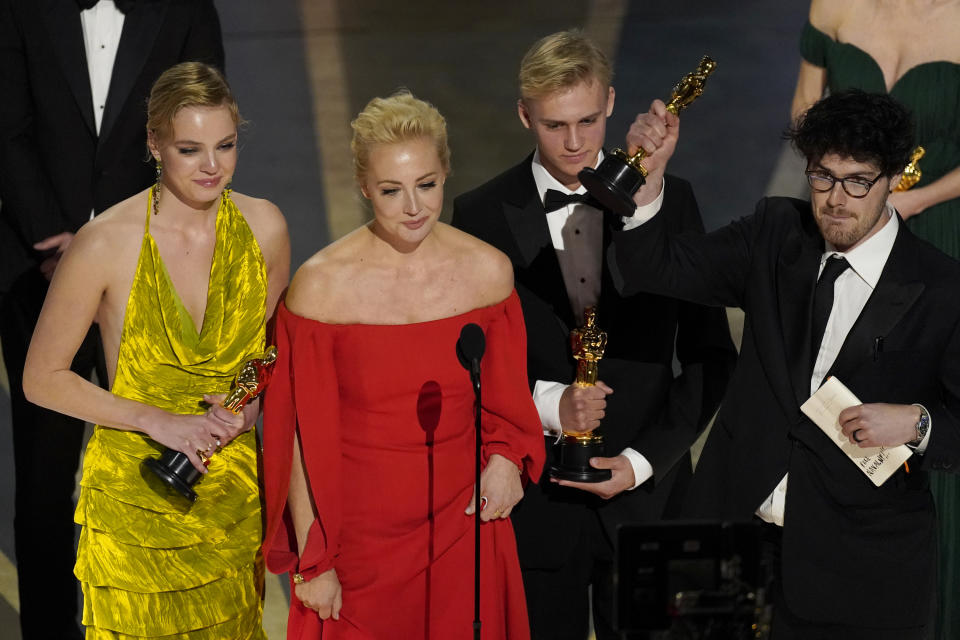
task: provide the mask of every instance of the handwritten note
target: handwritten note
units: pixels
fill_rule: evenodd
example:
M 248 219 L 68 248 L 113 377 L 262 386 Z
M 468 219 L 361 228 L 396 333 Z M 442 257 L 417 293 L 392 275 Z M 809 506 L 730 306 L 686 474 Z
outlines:
M 876 486 L 882 485 L 913 453 L 911 449 L 905 445 L 890 447 L 874 447 L 864 448 L 852 443 L 842 432 L 838 414 L 848 407 L 863 404 L 852 392 L 835 377 L 830 377 L 800 408 L 827 436 L 831 438 Z

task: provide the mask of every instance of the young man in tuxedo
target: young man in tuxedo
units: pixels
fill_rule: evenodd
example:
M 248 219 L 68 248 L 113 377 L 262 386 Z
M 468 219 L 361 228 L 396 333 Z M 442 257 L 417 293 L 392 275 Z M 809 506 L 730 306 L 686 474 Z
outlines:
M 622 522 L 658 522 L 676 477 L 690 471 L 688 448 L 712 415 L 724 390 L 735 356 L 723 310 L 706 308 L 646 294 L 622 296 L 614 288 L 604 259 L 613 229 L 634 225 L 632 218 L 619 218 L 588 199 L 576 175 L 583 167 L 595 167 L 602 160 L 606 121 L 615 106 L 610 67 L 605 55 L 579 32 L 569 31 L 547 36 L 532 47 L 521 62 L 518 112 L 522 125 L 532 132 L 537 149 L 519 164 L 454 201 L 453 224 L 498 247 L 511 258 L 528 331 L 528 368 L 533 396 L 543 423 L 549 467 L 556 458 L 557 434 L 602 428 L 607 456 L 592 459 L 593 467 L 612 470 L 612 479 L 598 483 L 552 482 L 547 472 L 539 484 L 527 487 L 524 499 L 512 513 L 534 639 L 586 639 L 589 625 L 588 589 L 592 584 L 594 623 L 598 638 L 614 638 L 612 569 L 615 527 Z M 688 183 L 654 171 L 635 199 L 639 211 L 658 208 L 664 197 L 675 209 L 670 217 L 678 229 L 702 232 L 702 222 Z M 600 381 L 593 387 L 574 387 L 576 365 L 571 353 L 570 332 L 583 322 L 584 307 L 597 306 L 596 324 L 609 335 L 605 355 L 599 364 Z M 682 366 L 682 374 L 675 377 L 672 364 L 675 352 Z
M 10 383 L 13 425 L 16 488 L 14 529 L 19 583 L 21 628 L 24 640 L 81 638 L 77 623 L 77 582 L 73 575 L 74 553 L 73 494 L 84 423 L 31 405 L 22 395 L 21 380 L 27 347 L 56 263 L 77 229 L 93 215 L 147 187 L 154 178 L 154 168 L 146 160 L 146 100 L 154 80 L 166 69 L 180 61 L 199 60 L 223 67 L 224 57 L 219 21 L 212 0 L 0 0 L 0 181 L 0 340 Z M 97 331 L 92 330 L 74 362 L 74 370 L 88 376 L 96 366 L 101 384 L 107 383 Z
M 747 315 L 740 360 L 693 477 L 685 506 L 687 516 L 727 519 L 762 518 L 775 551 L 773 639 L 929 639 L 937 569 L 936 518 L 926 470 L 952 470 L 960 465 L 960 299 L 956 294 L 960 265 L 911 233 L 887 200 L 914 148 L 911 114 L 889 96 L 850 91 L 831 95 L 812 106 L 790 134 L 795 145 L 806 158 L 811 201 L 766 197 L 752 215 L 704 236 L 671 231 L 666 208 L 632 230 L 618 232 L 608 258 L 620 292 L 649 291 L 710 304 L 741 306 Z M 837 444 L 800 411 L 801 405 L 831 375 L 844 384 L 863 402 L 838 414 L 844 438 L 864 449 L 905 445 L 915 450 L 908 462 L 877 488 Z M 678 120 L 659 101 L 637 122 L 638 143 L 653 154 L 647 160 L 662 171 L 677 142 Z

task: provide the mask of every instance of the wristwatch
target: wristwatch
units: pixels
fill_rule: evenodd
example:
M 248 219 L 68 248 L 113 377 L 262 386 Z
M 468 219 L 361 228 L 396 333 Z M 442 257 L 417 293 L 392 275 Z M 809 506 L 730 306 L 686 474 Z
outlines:
M 915 426 L 916 435 L 915 439 L 906 443 L 908 446 L 915 447 L 919 446 L 929 430 L 930 418 L 928 411 L 923 405 L 917 404 L 912 405 L 920 408 L 920 416 Z

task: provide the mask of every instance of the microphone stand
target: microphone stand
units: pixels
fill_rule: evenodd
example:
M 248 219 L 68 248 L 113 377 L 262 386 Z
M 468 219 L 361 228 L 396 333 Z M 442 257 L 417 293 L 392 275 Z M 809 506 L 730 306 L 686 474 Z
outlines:
M 481 450 L 482 446 L 481 429 L 481 395 L 480 366 L 479 359 L 475 358 L 471 360 L 471 368 L 470 373 L 475 395 L 475 488 L 474 496 L 475 514 L 475 559 L 474 566 L 475 570 L 474 583 L 474 618 L 473 622 L 474 640 L 480 640 L 481 635 L 480 604 L 480 528 L 481 522 L 480 515 L 481 509 L 480 494 L 481 472 Z

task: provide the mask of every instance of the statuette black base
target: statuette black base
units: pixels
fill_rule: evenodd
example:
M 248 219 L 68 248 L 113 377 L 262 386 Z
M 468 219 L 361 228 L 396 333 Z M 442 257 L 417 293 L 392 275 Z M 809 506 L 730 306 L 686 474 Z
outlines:
M 645 184 L 645 178 L 643 174 L 617 155 L 612 153 L 607 155 L 597 168 L 586 167 L 578 173 L 578 177 L 591 196 L 607 209 L 621 216 L 632 216 L 637 208 L 632 196 Z
M 172 489 L 192 502 L 196 501 L 197 495 L 191 487 L 203 476 L 192 464 L 186 454 L 173 449 L 166 449 L 160 458 L 149 458 L 143 461 L 143 466 L 153 473 Z
M 593 483 L 601 482 L 611 479 L 613 473 L 608 469 L 598 469 L 591 466 L 588 461 L 594 457 L 602 457 L 604 453 L 603 442 L 602 438 L 598 437 L 585 442 L 565 438 L 558 447 L 560 460 L 549 468 L 550 478 L 580 482 Z

